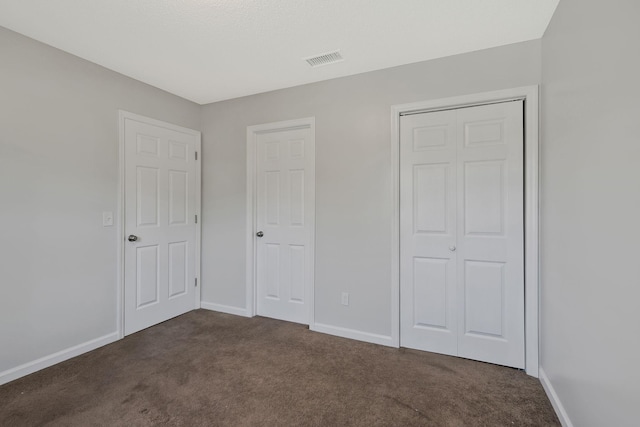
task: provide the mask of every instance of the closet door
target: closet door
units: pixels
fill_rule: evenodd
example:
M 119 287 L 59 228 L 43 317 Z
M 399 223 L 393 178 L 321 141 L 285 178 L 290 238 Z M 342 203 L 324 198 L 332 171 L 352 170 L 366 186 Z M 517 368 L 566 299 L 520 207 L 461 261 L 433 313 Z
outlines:
M 456 111 L 446 111 L 406 116 L 401 117 L 401 173 L 400 177 L 401 271 L 401 346 L 453 355 L 457 355 L 457 322 L 456 259 L 454 249 L 456 242 Z
M 495 104 L 404 116 L 401 120 L 401 309 L 401 346 L 443 353 L 520 368 L 524 368 L 524 313 L 523 106 L 522 101 Z
M 524 368 L 524 289 L 523 130 L 523 103 L 518 101 L 461 109 L 457 111 L 457 214 L 458 356 L 514 367 Z

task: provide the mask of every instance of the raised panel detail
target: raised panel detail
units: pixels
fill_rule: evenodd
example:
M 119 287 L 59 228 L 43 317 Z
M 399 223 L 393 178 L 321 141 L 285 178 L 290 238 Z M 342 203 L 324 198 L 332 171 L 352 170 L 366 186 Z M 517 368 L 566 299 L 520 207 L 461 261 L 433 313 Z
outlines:
M 159 247 L 156 245 L 136 248 L 136 261 L 137 265 L 136 278 L 136 306 L 138 309 L 158 302 L 159 286 Z
M 413 181 L 414 230 L 415 233 L 434 233 L 443 234 L 447 232 L 447 175 L 449 164 L 432 164 L 430 165 L 414 165 Z
M 290 190 L 290 198 L 291 220 L 291 225 L 296 226 L 304 226 L 304 170 L 289 170 Z
M 466 162 L 464 168 L 464 211 L 465 231 L 466 235 L 481 234 L 501 235 L 504 231 L 505 195 L 505 184 L 504 161 L 484 161 L 480 162 Z
M 179 171 L 169 171 L 169 225 L 186 225 L 188 216 L 187 208 L 188 186 L 188 176 L 187 172 Z
M 141 227 L 148 226 L 158 226 L 159 214 L 159 169 L 155 168 L 137 166 L 137 225 Z
M 142 134 L 137 134 L 137 154 L 141 154 L 147 156 L 158 157 L 159 149 L 159 145 L 160 141 L 159 138 Z
M 289 142 L 290 156 L 292 158 L 303 158 L 304 156 L 304 140 L 293 140 Z
M 414 128 L 413 133 L 413 149 L 415 152 L 424 151 L 429 149 L 446 147 L 447 143 L 447 139 L 448 125 L 440 125 L 438 126 L 431 126 Z
M 266 244 L 265 268 L 266 286 L 266 298 L 280 299 L 280 244 Z
M 279 225 L 280 207 L 280 171 L 270 171 L 265 173 L 265 216 L 266 214 L 265 223 L 271 225 Z
M 447 265 L 449 261 L 445 259 L 425 258 L 421 258 L 415 257 L 413 265 L 413 281 L 414 327 L 426 327 L 447 328 L 446 320 L 447 294 Z
M 187 162 L 188 158 L 188 147 L 186 143 L 181 142 L 177 141 L 169 140 L 169 158 L 173 160 L 179 160 Z
M 488 121 L 465 123 L 464 130 L 464 139 L 466 147 L 496 145 L 501 145 L 506 143 L 504 136 L 504 120 L 494 120 L 492 121 Z
M 301 245 L 290 245 L 290 258 L 291 278 L 290 301 L 297 302 L 303 303 L 305 299 L 305 247 Z
M 177 242 L 169 243 L 168 250 L 169 254 L 169 297 L 174 297 L 187 293 L 187 249 L 188 251 L 187 241 Z
M 465 302 L 465 333 L 502 337 L 503 333 L 504 305 L 504 291 L 505 267 L 504 263 L 477 261 L 466 261 L 464 270 Z
M 271 161 L 280 159 L 280 141 L 272 141 L 274 142 L 269 142 L 265 143 L 265 160 Z

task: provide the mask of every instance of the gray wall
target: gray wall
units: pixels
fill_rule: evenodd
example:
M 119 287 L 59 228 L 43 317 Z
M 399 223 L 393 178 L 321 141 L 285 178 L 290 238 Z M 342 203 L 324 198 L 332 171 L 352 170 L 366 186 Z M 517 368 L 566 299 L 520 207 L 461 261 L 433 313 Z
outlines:
M 532 41 L 287 89 L 211 104 L 204 107 L 202 116 L 203 136 L 203 302 L 245 308 L 246 126 L 310 116 L 316 116 L 316 260 L 315 319 L 317 323 L 387 336 L 391 335 L 391 223 L 392 217 L 390 138 L 390 105 L 528 85 L 540 84 L 540 41 Z M 347 308 L 339 303 L 342 291 L 350 292 L 350 304 Z
M 197 105 L 22 36 L 0 27 L 0 372 L 116 331 L 116 227 L 102 228 L 102 211 L 116 211 L 118 171 L 118 108 L 199 130 L 201 108 Z
M 640 3 L 636 0 L 619 0 L 608 2 L 597 0 L 562 0 L 543 39 L 543 79 L 541 176 L 542 198 L 541 274 L 542 290 L 541 364 L 574 426 L 625 426 L 638 425 L 640 398 L 640 311 L 637 306 L 640 299 L 640 153 L 639 127 L 640 119 L 640 24 Z

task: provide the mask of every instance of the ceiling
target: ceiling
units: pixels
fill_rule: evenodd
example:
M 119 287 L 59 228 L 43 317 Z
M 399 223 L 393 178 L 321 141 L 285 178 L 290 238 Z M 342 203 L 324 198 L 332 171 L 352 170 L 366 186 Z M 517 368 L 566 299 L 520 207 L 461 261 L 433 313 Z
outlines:
M 0 0 L 0 25 L 133 78 L 201 104 L 462 53 L 508 44 L 541 38 L 560 0 L 165 0 Z M 302 58 L 324 53 L 339 49 L 345 61 L 312 69 Z

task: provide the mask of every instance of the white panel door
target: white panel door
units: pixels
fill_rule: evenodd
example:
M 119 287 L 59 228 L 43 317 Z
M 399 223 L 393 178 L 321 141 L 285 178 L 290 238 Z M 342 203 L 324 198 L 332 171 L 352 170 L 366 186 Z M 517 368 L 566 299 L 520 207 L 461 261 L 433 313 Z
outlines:
M 456 115 L 454 110 L 401 117 L 401 187 L 400 191 L 401 209 L 401 270 L 402 274 L 401 305 L 401 344 L 406 347 L 453 355 L 457 355 L 456 275 L 456 256 L 448 249 L 455 244 L 456 232 L 455 210 L 456 206 L 455 192 L 456 172 Z
M 305 324 L 309 323 L 309 292 L 313 277 L 313 250 L 312 239 L 314 228 L 314 136 L 311 128 L 258 133 L 256 137 L 256 181 L 257 269 L 257 314 L 264 316 Z
M 189 311 L 195 309 L 196 247 L 196 173 L 195 156 L 197 136 L 127 118 L 124 120 L 125 182 L 125 225 L 124 274 L 125 278 L 124 301 L 124 334 L 130 334 Z
M 524 238 L 523 102 L 517 101 L 457 110 L 457 140 L 458 152 L 457 195 L 458 199 L 457 232 L 458 325 L 459 331 L 458 354 L 463 357 L 520 368 L 524 368 Z
M 523 104 L 518 101 L 405 116 L 401 120 L 401 345 L 520 368 L 524 368 L 524 315 Z

